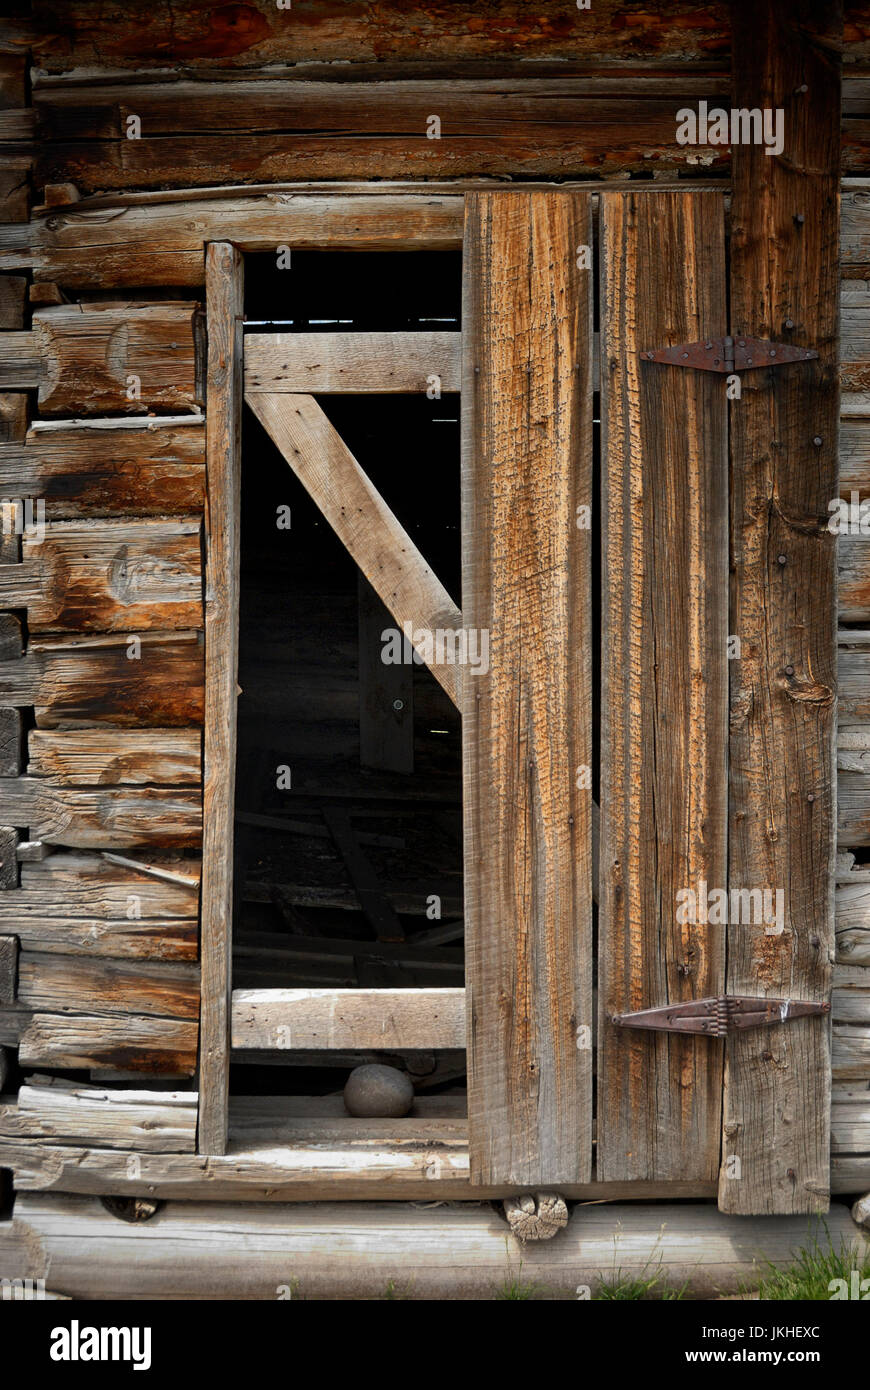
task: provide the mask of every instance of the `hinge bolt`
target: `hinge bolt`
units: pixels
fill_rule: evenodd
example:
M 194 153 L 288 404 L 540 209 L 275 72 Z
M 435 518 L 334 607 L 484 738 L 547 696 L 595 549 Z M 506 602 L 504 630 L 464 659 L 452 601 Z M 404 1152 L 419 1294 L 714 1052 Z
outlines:
M 813 444 L 817 447 L 821 447 L 823 440 L 821 436 L 815 436 L 813 439 Z

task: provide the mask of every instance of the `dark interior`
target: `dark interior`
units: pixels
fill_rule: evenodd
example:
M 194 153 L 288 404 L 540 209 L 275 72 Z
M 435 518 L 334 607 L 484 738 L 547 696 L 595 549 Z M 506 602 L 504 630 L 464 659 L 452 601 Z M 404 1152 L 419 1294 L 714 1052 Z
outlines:
M 245 410 L 243 439 L 238 735 L 233 988 L 432 987 L 464 984 L 462 909 L 461 748 L 459 712 L 424 665 L 383 665 L 381 633 L 395 625 L 252 412 Z M 291 269 L 278 269 L 274 256 L 246 258 L 246 332 L 456 331 L 460 325 L 461 254 L 293 252 Z M 456 602 L 460 604 L 459 397 L 419 395 L 322 396 L 318 403 Z M 236 1093 L 315 1094 L 336 1089 L 364 1055 L 275 1052 L 234 1054 L 232 1087 Z M 462 1079 L 465 1058 L 435 1053 L 395 1059 L 424 1088 Z

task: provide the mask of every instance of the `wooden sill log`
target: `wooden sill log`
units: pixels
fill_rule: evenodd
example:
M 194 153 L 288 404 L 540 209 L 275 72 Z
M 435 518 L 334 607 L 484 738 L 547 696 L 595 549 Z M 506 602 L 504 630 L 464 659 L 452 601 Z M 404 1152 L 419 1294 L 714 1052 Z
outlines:
M 693 1296 L 711 1297 L 759 1280 L 770 1263 L 787 1265 L 814 1235 L 805 1217 L 736 1219 L 718 1212 L 712 1204 L 575 1208 L 558 1240 L 520 1245 L 488 1203 L 425 1207 L 394 1203 L 283 1205 L 166 1204 L 157 1221 L 131 1225 L 114 1218 L 96 1198 L 18 1194 L 13 1222 L 0 1223 L 0 1267 L 6 1277 L 43 1277 L 50 1268 L 52 1289 L 79 1299 L 274 1299 L 283 1285 L 302 1298 L 382 1298 L 389 1284 L 407 1299 L 491 1300 L 512 1279 L 534 1285 L 539 1299 L 575 1299 L 580 1285 L 594 1291 L 602 1279 L 654 1271 L 669 1288 L 688 1284 Z M 847 1206 L 838 1203 L 817 1231 L 820 1240 L 853 1248 L 857 1261 L 870 1255 L 870 1241 L 853 1222 Z

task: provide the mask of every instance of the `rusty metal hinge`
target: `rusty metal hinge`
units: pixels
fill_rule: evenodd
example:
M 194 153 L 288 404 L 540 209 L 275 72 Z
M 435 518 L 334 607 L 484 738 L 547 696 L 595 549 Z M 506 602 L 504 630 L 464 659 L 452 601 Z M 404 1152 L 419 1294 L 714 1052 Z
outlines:
M 760 368 L 781 366 L 790 363 L 819 358 L 817 350 L 778 343 L 743 335 L 736 338 L 729 336 L 649 350 L 643 350 L 640 355 L 643 360 L 722 373 L 731 373 Z
M 615 1026 L 677 1032 L 692 1032 L 721 1038 L 731 1031 L 785 1022 L 800 1016 L 826 1014 L 830 1009 L 830 1003 L 729 995 L 699 999 L 612 1016 L 610 1020 Z

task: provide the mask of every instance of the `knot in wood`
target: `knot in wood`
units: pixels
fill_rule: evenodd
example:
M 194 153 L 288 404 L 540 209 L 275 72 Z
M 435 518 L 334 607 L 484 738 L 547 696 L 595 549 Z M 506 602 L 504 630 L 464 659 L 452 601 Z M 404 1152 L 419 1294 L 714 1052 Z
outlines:
M 542 1192 L 504 1200 L 504 1212 L 513 1233 L 520 1241 L 549 1240 L 567 1225 L 568 1213 L 565 1201 L 556 1193 Z

